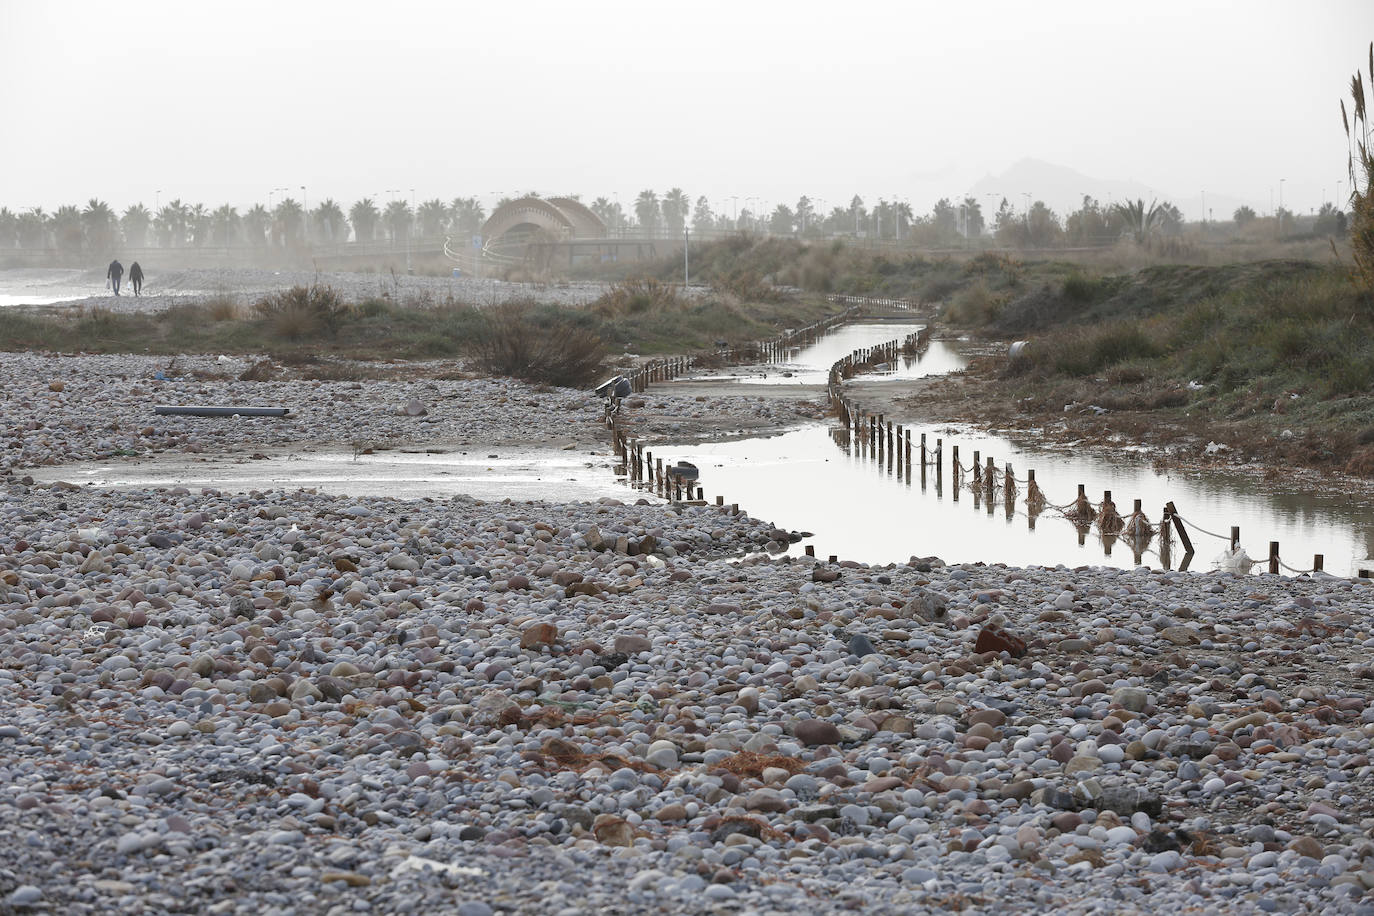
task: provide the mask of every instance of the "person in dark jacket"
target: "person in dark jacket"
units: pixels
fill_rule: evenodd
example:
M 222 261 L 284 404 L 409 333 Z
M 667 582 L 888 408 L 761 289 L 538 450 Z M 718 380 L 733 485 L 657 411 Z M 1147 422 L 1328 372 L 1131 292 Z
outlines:
M 141 295 L 141 288 L 144 276 L 140 264 L 136 261 L 130 266 L 129 273 L 129 281 L 132 286 L 136 297 Z
M 117 259 L 112 261 L 107 270 L 107 280 L 112 285 L 113 291 L 115 296 L 119 296 L 119 288 L 124 269 Z

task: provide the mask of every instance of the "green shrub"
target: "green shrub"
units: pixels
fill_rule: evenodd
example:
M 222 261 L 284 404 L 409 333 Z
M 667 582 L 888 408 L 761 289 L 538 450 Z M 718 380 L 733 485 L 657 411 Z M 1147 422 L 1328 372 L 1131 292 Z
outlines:
M 1161 350 L 1138 323 L 1116 323 L 1085 330 L 1069 336 L 1067 340 L 1057 342 L 1052 359 L 1054 368 L 1062 374 L 1079 377 L 1097 374 L 1105 368 L 1130 361 L 1151 359 L 1160 355 Z
M 1089 303 L 1096 299 L 1101 286 L 1100 280 L 1076 271 L 1065 278 L 1063 285 L 1062 292 L 1065 298 L 1071 301 L 1079 303 Z
M 967 327 L 980 327 L 991 323 L 998 318 L 1005 303 L 1004 297 L 993 294 L 984 280 L 980 278 L 956 292 L 951 299 L 942 317 L 952 324 Z

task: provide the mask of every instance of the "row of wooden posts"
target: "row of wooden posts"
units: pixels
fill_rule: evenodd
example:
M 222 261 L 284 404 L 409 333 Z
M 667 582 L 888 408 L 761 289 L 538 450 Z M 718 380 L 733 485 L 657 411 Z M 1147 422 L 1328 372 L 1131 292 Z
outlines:
M 943 490 L 944 442 L 938 437 L 930 450 L 924 432 L 914 444 L 911 431 L 881 415 L 866 412 L 843 394 L 842 382 L 859 372 L 895 359 L 899 352 L 924 345 L 929 339 L 929 326 L 916 335 L 854 351 L 831 366 L 829 388 L 830 405 L 843 426 L 837 438 L 843 438 L 847 445 L 857 445 L 860 454 L 870 456 L 911 483 L 913 465 L 918 468 L 921 487 L 926 488 L 928 467 L 934 467 L 936 494 Z M 1127 538 L 1138 562 L 1157 531 L 1144 515 L 1141 500 L 1135 498 L 1131 515 L 1123 519 L 1117 511 L 1110 490 L 1104 490 L 1102 502 L 1095 508 L 1087 498 L 1085 485 L 1079 484 L 1076 500 L 1058 509 L 1078 528 L 1080 546 L 1092 526 L 1096 523 L 1108 554 L 1115 539 Z M 974 451 L 970 469 L 976 508 L 984 496 L 990 515 L 994 511 L 993 498 L 998 488 L 1002 491 L 1008 519 L 1014 515 L 1019 484 L 1010 461 L 998 472 L 993 458 Z M 1172 500 L 1165 504 L 1158 530 L 1160 560 L 1170 569 L 1172 536 L 1175 532 L 1184 551 L 1179 569 L 1186 572 L 1195 552 L 1192 539 Z M 1036 470 L 1029 469 L 1025 480 L 1028 527 L 1033 531 L 1037 515 L 1050 505 L 1036 483 Z M 954 481 L 953 498 L 957 501 L 964 469 L 960 462 L 958 445 L 951 445 L 950 466 Z M 1281 568 L 1280 543 L 1272 540 L 1269 544 L 1268 571 L 1277 575 Z M 1233 552 L 1239 547 L 1240 528 L 1232 526 L 1229 546 Z M 1324 569 L 1324 554 L 1314 554 L 1312 572 Z M 1370 570 L 1358 570 L 1360 578 L 1374 577 Z
M 639 439 L 626 435 L 613 421 L 611 425 L 614 453 L 621 459 L 625 474 L 633 487 L 649 489 L 656 495 L 665 499 L 690 505 L 707 505 L 703 487 L 673 471 L 672 463 L 665 466 L 663 458 L 655 459 L 653 455 Z M 724 497 L 716 494 L 714 502 L 717 507 L 725 507 Z M 739 511 L 738 504 L 730 504 L 728 508 L 731 514 L 737 515 Z
M 923 306 L 919 302 L 907 299 L 884 297 L 870 297 L 841 294 L 832 294 L 827 297 L 831 303 L 859 306 L 879 307 L 902 311 L 920 310 Z
M 626 436 L 614 414 L 608 414 L 607 425 L 611 429 L 615 454 L 622 459 L 632 485 L 648 487 L 660 496 L 671 500 L 704 504 L 703 488 L 672 473 L 671 464 L 665 471 L 661 459 L 654 463 L 652 455 L 637 438 Z M 855 304 L 840 313 L 799 328 L 786 330 L 772 338 L 741 348 L 727 348 L 710 354 L 715 359 L 777 359 L 791 348 L 812 344 L 834 327 L 856 319 L 862 310 L 862 304 Z M 650 384 L 671 381 L 693 369 L 702 360 L 699 354 L 649 360 L 627 375 L 633 392 L 643 393 Z M 863 300 L 870 304 L 892 305 L 900 300 Z M 724 506 L 723 497 L 716 496 L 716 504 Z M 902 301 L 902 307 L 915 307 L 914 303 Z M 731 504 L 731 512 L 738 513 L 738 504 Z

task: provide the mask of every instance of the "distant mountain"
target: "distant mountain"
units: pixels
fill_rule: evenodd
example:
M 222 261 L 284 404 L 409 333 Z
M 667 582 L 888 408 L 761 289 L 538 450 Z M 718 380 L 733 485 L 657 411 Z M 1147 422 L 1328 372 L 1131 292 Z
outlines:
M 1003 196 L 1018 213 L 1025 207 L 1027 193 L 1032 201 L 1041 200 L 1062 216 L 1079 208 L 1085 195 L 1095 198 L 1102 204 L 1142 199 L 1147 205 L 1153 201 L 1172 203 L 1180 208 L 1188 221 L 1195 221 L 1202 216 L 1203 192 L 1180 195 L 1133 180 L 1101 179 L 1088 176 L 1071 168 L 1027 157 L 1015 163 L 999 176 L 988 175 L 974 183 L 970 193 L 979 198 L 987 215 L 995 213 Z M 1214 220 L 1229 220 L 1235 208 L 1242 203 L 1240 199 L 1221 194 L 1207 194 L 1206 203 Z

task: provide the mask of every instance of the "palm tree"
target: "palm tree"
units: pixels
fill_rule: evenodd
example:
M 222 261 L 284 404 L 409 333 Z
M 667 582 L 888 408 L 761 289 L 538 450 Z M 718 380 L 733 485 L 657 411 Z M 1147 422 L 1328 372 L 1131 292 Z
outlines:
M 18 234 L 20 246 L 26 248 L 47 248 L 47 241 L 49 217 L 41 207 L 35 207 L 19 216 Z
M 693 214 L 693 231 L 700 234 L 713 228 L 715 220 L 709 202 L 706 197 L 703 195 L 698 197 Z
M 228 204 L 224 204 L 215 210 L 211 217 L 213 238 L 217 246 L 227 247 L 233 244 L 237 231 L 239 220 L 239 216 L 235 208 Z
M 91 251 L 102 252 L 111 250 L 117 240 L 115 212 L 104 202 L 92 197 L 82 213 L 86 242 Z
M 331 197 L 318 205 L 312 216 L 313 222 L 317 229 L 319 236 L 328 244 L 333 244 L 345 241 L 348 233 L 348 226 L 342 209 Z
M 450 205 L 451 228 L 459 235 L 477 235 L 486 219 L 484 208 L 478 199 L 474 197 L 468 198 L 455 198 Z
M 6 207 L 0 207 L 0 248 L 15 248 L 18 243 L 19 217 Z
M 82 251 L 84 239 L 81 212 L 79 208 L 73 205 L 62 205 L 53 215 L 51 222 L 56 244 L 59 249 L 73 253 Z
M 638 195 L 635 205 L 635 212 L 642 231 L 646 233 L 654 233 L 658 228 L 660 213 L 660 205 L 656 193 L 652 190 L 644 190 Z
M 682 235 L 690 209 L 690 201 L 681 188 L 675 187 L 665 193 L 661 205 L 661 209 L 664 221 L 669 232 L 674 236 Z
M 423 202 L 419 207 L 417 215 L 420 226 L 420 236 L 426 238 L 436 238 L 444 234 L 449 216 L 449 207 L 438 198 Z
M 241 226 L 247 242 L 254 247 L 264 247 L 267 243 L 267 231 L 271 220 L 271 216 L 265 207 L 260 203 L 255 205 L 245 213 L 241 221 Z
M 1138 243 L 1143 243 L 1149 234 L 1157 228 L 1162 218 L 1161 206 L 1153 200 L 1148 210 L 1142 199 L 1112 205 L 1112 212 L 1121 218 Z
M 211 214 L 204 205 L 198 203 L 188 210 L 188 223 L 194 247 L 202 247 L 210 237 L 212 225 L 212 218 Z
M 349 215 L 354 231 L 355 241 L 362 243 L 374 241 L 375 235 L 375 230 L 380 217 L 379 211 L 371 198 L 364 198 L 354 203 L 350 209 Z
M 383 217 L 390 235 L 390 240 L 394 248 L 398 240 L 404 240 L 409 239 L 413 215 L 408 203 L 403 200 L 393 200 L 387 206 Z
M 153 220 L 153 214 L 141 203 L 130 206 L 125 212 L 120 222 L 127 245 L 138 248 L 146 247 L 148 230 Z
M 179 199 L 174 199 L 160 209 L 157 215 L 157 230 L 161 243 L 165 247 L 181 247 L 186 245 L 189 210 Z
M 300 242 L 300 235 L 303 225 L 304 212 L 300 204 L 291 197 L 287 197 L 277 204 L 272 212 L 273 222 L 273 232 L 275 242 L 282 247 L 294 246 Z

